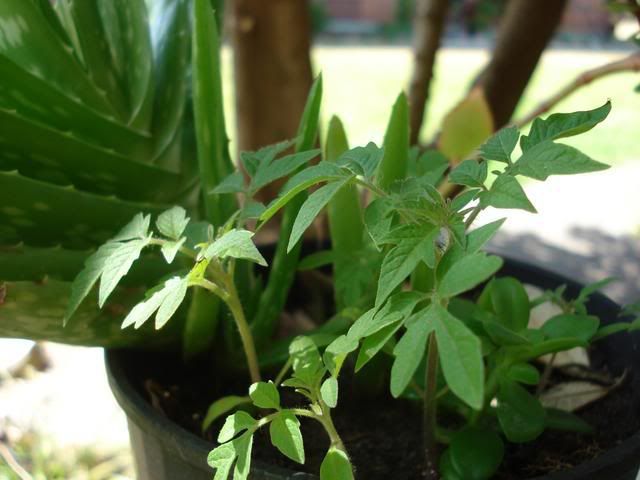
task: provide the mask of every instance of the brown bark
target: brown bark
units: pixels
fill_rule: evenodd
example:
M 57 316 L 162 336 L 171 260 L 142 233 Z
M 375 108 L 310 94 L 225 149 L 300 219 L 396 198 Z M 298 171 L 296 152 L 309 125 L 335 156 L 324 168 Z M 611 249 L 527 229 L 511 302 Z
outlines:
M 413 146 L 418 142 L 421 128 L 425 117 L 430 84 L 433 77 L 435 60 L 444 28 L 450 0 L 417 0 L 414 24 L 414 69 L 409 88 L 410 123 L 410 142 Z
M 310 53 L 311 38 L 308 0 L 230 0 L 227 5 L 230 10 L 230 27 L 234 51 L 234 72 L 235 76 L 238 146 L 240 150 L 254 150 L 260 147 L 295 136 L 312 80 Z
M 495 127 L 499 128 L 508 123 L 533 73 L 544 50 L 552 38 L 562 18 L 568 0 L 509 0 L 500 25 L 497 41 L 491 60 L 476 81 L 476 85 L 482 86 L 492 111 Z

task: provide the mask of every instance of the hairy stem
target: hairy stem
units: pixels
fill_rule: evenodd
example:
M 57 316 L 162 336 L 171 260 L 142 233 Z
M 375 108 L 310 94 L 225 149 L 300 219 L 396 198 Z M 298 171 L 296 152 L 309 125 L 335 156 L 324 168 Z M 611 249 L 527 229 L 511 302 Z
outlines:
M 425 385 L 423 405 L 423 425 L 424 447 L 425 458 L 427 467 L 427 478 L 436 480 L 438 477 L 436 468 L 438 456 L 436 414 L 437 416 L 437 381 L 438 359 L 438 351 L 435 333 L 429 333 L 427 356 L 427 360 L 425 372 Z

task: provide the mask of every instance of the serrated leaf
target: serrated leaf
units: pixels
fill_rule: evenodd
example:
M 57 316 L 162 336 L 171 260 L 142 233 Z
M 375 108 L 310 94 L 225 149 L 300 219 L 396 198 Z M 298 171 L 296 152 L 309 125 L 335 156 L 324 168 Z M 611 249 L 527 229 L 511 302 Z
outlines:
M 379 147 L 374 142 L 370 142 L 364 147 L 355 147 L 343 153 L 336 161 L 336 165 L 346 168 L 355 174 L 370 179 L 373 177 L 384 155 L 384 149 Z
M 419 301 L 423 299 L 424 295 L 418 292 L 412 291 L 398 292 L 390 297 L 381 309 L 377 310 L 373 308 L 367 311 L 356 320 L 349 330 L 348 337 L 358 340 L 373 334 L 390 324 L 409 316 Z
M 223 426 L 220 431 L 217 439 L 218 443 L 225 443 L 231 440 L 243 431 L 257 427 L 258 422 L 246 412 L 242 411 L 239 411 L 227 417 Z
M 310 187 L 318 183 L 342 180 L 346 175 L 341 169 L 334 164 L 326 162 L 319 162 L 321 163 L 305 169 L 291 178 L 287 182 L 283 187 L 278 197 L 270 203 L 260 217 L 260 219 L 263 223 L 267 221 L 298 194 Z
M 242 230 L 233 229 L 223 235 L 205 249 L 203 253 L 204 258 L 209 259 L 216 257 L 221 259 L 228 257 L 251 260 L 261 265 L 266 266 L 266 261 L 256 247 L 252 240 L 253 232 Z
M 270 439 L 272 444 L 283 454 L 292 460 L 300 464 L 305 464 L 305 456 L 303 442 L 303 438 L 300 429 L 300 423 L 296 416 L 290 411 L 284 410 L 274 418 L 270 424 Z
M 378 352 L 384 348 L 403 324 L 403 320 L 399 320 L 394 323 L 389 324 L 371 335 L 365 338 L 362 344 L 356 361 L 355 370 L 357 372 L 373 358 Z
M 503 263 L 499 257 L 495 256 L 489 256 L 483 253 L 479 252 L 464 257 L 452 265 L 444 275 L 437 286 L 438 294 L 444 297 L 452 297 L 471 289 L 486 280 L 500 269 Z
M 320 150 L 314 150 L 304 151 L 288 155 L 276 160 L 269 164 L 261 163 L 251 181 L 250 188 L 251 192 L 256 192 L 263 187 L 279 179 L 289 175 L 295 172 L 301 167 L 305 165 L 320 154 Z
M 177 241 L 173 241 L 164 243 L 161 247 L 161 252 L 167 263 L 171 264 L 175 258 L 179 250 L 184 244 L 186 240 L 186 236 Z
M 161 234 L 173 240 L 179 240 L 190 220 L 186 213 L 185 209 L 179 206 L 175 206 L 159 215 L 156 221 L 156 226 Z
M 249 397 L 233 396 L 227 396 L 219 399 L 212 403 L 209 407 L 202 423 L 202 430 L 205 431 L 210 427 L 212 423 L 226 413 L 242 405 L 251 403 L 250 398 Z
M 434 239 L 434 233 L 425 237 L 414 237 L 405 239 L 389 251 L 382 262 L 376 298 L 375 306 L 380 306 L 394 290 L 399 285 L 412 273 L 420 262 L 423 261 L 429 265 L 434 266 L 432 261 L 435 252 Z
M 482 145 L 479 150 L 480 156 L 486 160 L 490 160 L 499 161 L 505 163 L 511 163 L 511 155 L 517 144 L 520 134 L 518 128 L 515 126 L 509 126 L 500 130 Z
M 156 322 L 156 329 L 161 329 L 175 312 L 184 299 L 188 285 L 187 280 L 179 277 L 173 277 L 165 282 L 163 287 L 155 292 L 146 300 L 138 304 L 131 310 L 122 323 L 122 328 L 126 328 L 132 325 L 137 329 L 141 326 L 157 311 Z
M 351 464 L 348 457 L 345 452 L 334 447 L 331 447 L 327 453 L 321 465 L 320 472 L 320 480 L 354 480 Z
M 455 162 L 465 159 L 493 133 L 493 121 L 488 103 L 481 89 L 474 89 L 471 93 L 446 115 L 442 123 L 442 130 L 439 140 L 439 150 Z
M 334 408 L 337 406 L 338 398 L 338 380 L 333 376 L 327 378 L 322 384 L 320 390 L 321 397 L 325 404 L 330 408 Z
M 482 409 L 484 398 L 484 363 L 482 359 L 482 348 L 480 340 L 463 322 L 452 315 L 443 307 L 438 304 L 434 304 L 427 309 L 427 320 L 434 325 L 440 361 L 445 379 L 448 386 L 455 395 L 471 407 L 477 410 Z
M 514 165 L 511 174 L 516 175 L 522 175 L 539 180 L 545 180 L 552 175 L 565 175 L 594 172 L 608 169 L 609 165 L 596 161 L 575 148 L 568 145 L 554 143 L 551 141 L 545 141 L 534 145 L 527 150 L 523 154 Z
M 486 224 L 471 231 L 467 236 L 467 241 L 466 252 L 470 254 L 478 252 L 485 244 L 491 240 L 504 223 L 506 219 L 505 218 Z
M 608 100 L 605 104 L 598 108 L 588 111 L 584 111 L 569 113 L 557 113 L 550 116 L 546 119 L 535 119 L 528 135 L 521 138 L 521 146 L 523 151 L 526 151 L 540 143 L 566 137 L 577 135 L 588 131 L 607 117 L 611 109 L 611 104 Z
M 411 381 L 424 356 L 429 333 L 433 330 L 434 326 L 429 317 L 429 309 L 427 309 L 409 326 L 404 334 L 395 347 L 393 351 L 395 358 L 391 371 L 391 380 L 390 387 L 392 395 L 396 398 L 402 394 Z
M 530 441 L 535 439 L 543 432 L 546 425 L 546 413 L 540 402 L 522 387 L 514 382 L 508 381 L 503 381 L 499 389 L 497 396 L 497 414 L 500 425 L 505 435 L 509 441 L 516 443 L 521 443 Z
M 326 348 L 323 357 L 324 363 L 327 369 L 332 375 L 337 377 L 342 366 L 348 354 L 356 350 L 358 346 L 358 341 L 345 335 L 340 335 Z
M 142 239 L 148 237 L 150 222 L 150 215 L 146 215 L 139 213 L 134 216 L 134 218 L 126 225 L 113 237 L 110 240 L 114 242 L 119 241 L 126 241 L 134 239 Z
M 252 432 L 247 432 L 238 438 L 232 441 L 237 455 L 237 459 L 234 471 L 233 480 L 247 480 L 251 469 L 251 459 L 253 440 Z
M 350 177 L 336 181 L 328 183 L 311 194 L 304 202 L 300 208 L 292 229 L 287 249 L 287 252 L 290 252 L 316 217 L 334 196 L 346 185 Z
M 141 252 L 149 243 L 149 238 L 131 240 L 120 244 L 105 261 L 102 272 L 100 276 L 99 297 L 98 304 L 102 308 L 108 297 L 115 288 L 121 279 L 126 275 L 133 264 L 139 257 Z
M 274 383 L 270 381 L 271 382 L 259 382 L 252 384 L 249 390 L 249 396 L 256 407 L 267 409 L 280 409 L 280 395 Z
M 376 247 L 379 249 L 380 241 L 390 229 L 393 221 L 393 204 L 386 198 L 377 198 L 366 207 L 364 214 L 364 221 L 367 232 Z
M 433 149 L 426 151 L 416 158 L 414 166 L 410 161 L 409 168 L 408 178 L 414 177 L 419 178 L 423 181 L 435 187 L 443 177 L 444 174 L 449 167 L 449 162 L 446 156 L 437 150 Z
M 462 162 L 453 169 L 449 175 L 449 182 L 470 187 L 483 187 L 488 173 L 487 163 L 470 159 Z
M 119 249 L 120 245 L 119 243 L 110 242 L 101 246 L 98 250 L 85 261 L 85 265 L 83 269 L 75 278 L 71 286 L 71 294 L 67 308 L 64 316 L 63 323 L 66 324 L 96 283 L 104 270 L 106 262 L 111 256 L 115 252 Z
M 208 454 L 207 463 L 216 470 L 214 480 L 227 480 L 237 456 L 235 445 L 232 443 L 227 443 L 217 447 Z
M 504 174 L 498 176 L 488 192 L 482 192 L 480 195 L 480 201 L 485 206 L 492 206 L 496 208 L 517 209 L 521 209 L 533 213 L 537 212 L 526 195 L 519 182 L 511 175 Z
M 216 187 L 209 192 L 209 194 L 227 194 L 243 192 L 245 188 L 243 175 L 240 171 L 236 171 L 223 179 Z

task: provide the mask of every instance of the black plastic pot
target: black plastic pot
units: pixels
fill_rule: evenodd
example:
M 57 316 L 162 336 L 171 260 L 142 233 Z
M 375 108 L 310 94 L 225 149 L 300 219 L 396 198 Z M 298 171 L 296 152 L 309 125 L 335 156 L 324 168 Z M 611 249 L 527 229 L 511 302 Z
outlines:
M 109 382 L 116 399 L 127 415 L 132 448 L 136 466 L 138 480 L 211 480 L 214 471 L 207 466 L 206 458 L 213 445 L 180 427 L 156 412 L 143 397 L 133 381 L 135 366 L 131 361 L 131 353 L 120 350 L 109 350 L 105 353 Z M 584 463 L 568 471 L 529 480 L 636 480 L 640 466 L 640 431 L 626 441 L 595 459 Z M 606 363 L 613 373 L 627 369 L 630 376 L 635 396 L 638 400 L 634 405 L 640 405 L 640 334 L 615 334 L 598 343 L 592 355 L 593 361 Z M 517 261 L 506 260 L 500 275 L 515 276 L 524 282 L 544 288 L 553 288 L 566 283 L 568 296 L 575 296 L 581 287 L 578 283 L 546 270 Z M 251 479 L 256 480 L 312 480 L 318 477 L 304 473 L 297 473 L 254 462 Z M 588 306 L 590 313 L 598 316 L 604 324 L 618 320 L 619 306 L 603 295 L 597 294 L 592 296 Z

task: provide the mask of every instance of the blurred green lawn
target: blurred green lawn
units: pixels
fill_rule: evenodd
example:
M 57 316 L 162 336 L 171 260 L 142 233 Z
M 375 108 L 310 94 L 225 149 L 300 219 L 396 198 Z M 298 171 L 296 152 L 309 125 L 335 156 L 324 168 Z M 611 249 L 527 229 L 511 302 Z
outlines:
M 332 114 L 338 114 L 345 124 L 352 145 L 381 141 L 391 106 L 398 92 L 407 86 L 411 73 L 412 55 L 409 47 L 356 47 L 320 46 L 313 50 L 314 69 L 323 73 L 325 88 L 323 107 L 323 120 L 324 126 Z M 611 76 L 587 86 L 559 105 L 555 111 L 569 111 L 590 109 L 600 105 L 610 98 L 613 103 L 613 110 L 606 122 L 579 139 L 571 139 L 571 143 L 597 159 L 611 164 L 640 159 L 640 143 L 637 139 L 637 128 L 640 112 L 640 95 L 632 91 L 640 81 L 640 74 L 626 73 Z M 442 118 L 462 97 L 472 80 L 488 59 L 488 52 L 478 49 L 458 49 L 444 48 L 439 54 L 427 117 L 421 136 L 426 141 L 436 132 Z M 585 70 L 619 58 L 628 53 L 579 50 L 553 50 L 545 54 L 519 107 L 516 117 L 527 111 Z M 229 49 L 223 55 L 229 131 L 233 138 L 233 110 L 231 59 Z

